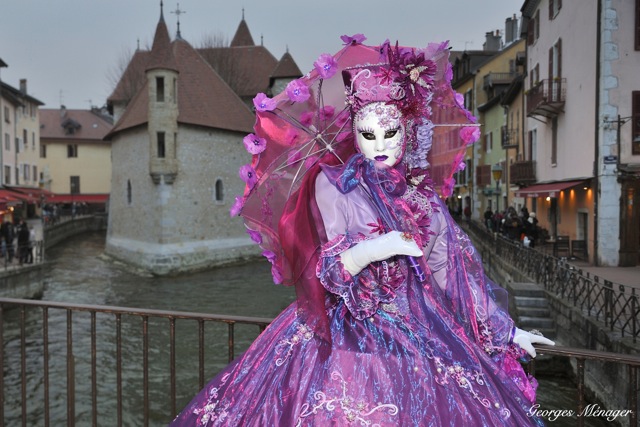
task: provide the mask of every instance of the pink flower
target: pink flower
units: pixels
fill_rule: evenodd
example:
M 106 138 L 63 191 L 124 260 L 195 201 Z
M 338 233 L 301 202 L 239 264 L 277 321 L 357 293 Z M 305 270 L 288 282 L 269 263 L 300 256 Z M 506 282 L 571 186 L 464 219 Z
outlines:
M 248 233 L 252 241 L 253 241 L 258 244 L 262 244 L 262 237 L 260 233 L 254 230 L 248 229 L 247 228 L 247 233 Z
M 242 209 L 245 201 L 243 197 L 239 196 L 235 196 L 235 201 L 230 210 L 230 217 L 234 217 L 238 215 Z
M 273 264 L 271 270 L 272 277 L 275 284 L 281 284 L 283 281 L 283 277 L 282 273 L 280 269 L 277 265 Z
M 288 128 L 285 134 L 285 142 L 289 145 L 294 145 L 299 136 L 298 132 L 294 129 L 292 128 Z
M 453 178 L 447 178 L 446 180 L 445 178 L 442 188 L 442 193 L 444 197 L 448 197 L 452 194 L 454 185 L 455 185 L 455 179 Z
M 310 156 L 305 159 L 304 166 L 307 169 L 311 168 L 317 161 L 318 160 L 318 156 Z
M 247 185 L 250 189 L 254 187 L 258 180 L 255 171 L 251 165 L 243 165 L 240 169 L 239 173 L 240 177 Z
M 322 78 L 327 79 L 331 78 L 337 71 L 337 63 L 333 57 L 329 54 L 323 54 L 314 62 L 314 66 Z
M 314 116 L 313 112 L 312 112 L 309 111 L 305 112 L 300 115 L 300 121 L 304 126 L 308 126 L 312 124 L 313 116 Z
M 249 153 L 254 155 L 262 153 L 266 147 L 266 140 L 252 133 L 244 137 L 243 140 L 246 149 Z
M 464 108 L 464 96 L 461 94 L 456 92 L 454 96 L 456 103 L 459 107 Z
M 285 92 L 290 100 L 294 102 L 303 102 L 307 100 L 310 96 L 309 89 L 303 82 L 298 79 L 290 82 L 286 87 Z
M 324 106 L 320 111 L 319 116 L 321 120 L 325 120 L 329 119 L 334 116 L 335 111 L 335 107 L 331 106 Z
M 467 145 L 471 144 L 475 142 L 479 139 L 480 135 L 480 131 L 478 126 L 469 126 L 463 127 L 460 131 L 460 137 Z
M 253 98 L 253 103 L 255 107 L 258 112 L 271 111 L 276 108 L 276 102 L 272 99 L 268 98 L 264 93 L 259 93 Z
M 297 150 L 293 151 L 288 154 L 287 165 L 288 166 L 290 167 L 297 163 L 302 157 L 301 152 Z
M 465 169 L 466 167 L 466 163 L 464 160 L 465 154 L 466 153 L 462 152 L 457 154 L 455 158 L 453 163 L 454 165 L 454 173 Z
M 263 256 L 272 264 L 275 262 L 276 256 L 272 251 L 266 250 L 262 252 L 262 256 Z
M 343 41 L 345 46 L 351 44 L 355 45 L 356 44 L 360 44 L 366 40 L 366 38 L 363 34 L 359 33 L 352 36 L 343 35 L 339 38 Z

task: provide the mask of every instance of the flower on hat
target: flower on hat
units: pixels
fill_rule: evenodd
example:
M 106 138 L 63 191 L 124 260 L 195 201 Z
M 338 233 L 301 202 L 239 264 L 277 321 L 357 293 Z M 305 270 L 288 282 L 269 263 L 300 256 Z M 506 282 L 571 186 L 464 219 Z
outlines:
M 304 83 L 298 79 L 290 82 L 286 87 L 285 92 L 290 100 L 294 102 L 304 102 L 309 98 L 310 94 L 309 89 Z
M 258 112 L 271 111 L 276 108 L 276 102 L 272 99 L 268 97 L 263 93 L 259 93 L 253 98 L 253 103 L 255 107 Z
M 265 149 L 267 144 L 266 139 L 262 138 L 252 133 L 243 138 L 243 143 L 246 149 L 249 153 L 254 155 L 262 153 Z
M 322 54 L 314 63 L 314 67 L 322 78 L 327 79 L 331 78 L 337 71 L 337 63 L 333 57 L 329 54 Z
M 359 33 L 352 36 L 343 35 L 340 37 L 346 47 L 346 45 L 355 44 L 360 44 L 366 40 L 366 38 L 363 34 Z

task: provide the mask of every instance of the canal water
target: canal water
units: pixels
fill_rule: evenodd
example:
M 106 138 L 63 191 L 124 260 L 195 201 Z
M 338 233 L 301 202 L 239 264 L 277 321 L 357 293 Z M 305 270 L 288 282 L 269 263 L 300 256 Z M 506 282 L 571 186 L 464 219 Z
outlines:
M 47 277 L 43 300 L 67 303 L 90 304 L 273 318 L 295 299 L 294 289 L 271 284 L 270 264 L 264 262 L 221 268 L 211 271 L 169 278 L 140 277 L 115 264 L 106 261 L 102 256 L 105 240 L 105 233 L 88 233 L 74 238 L 50 250 L 46 256 L 52 267 Z M 150 425 L 164 426 L 170 420 L 168 368 L 169 364 L 168 329 L 165 318 L 156 322 L 150 321 L 149 369 Z M 49 314 L 49 359 L 50 417 L 52 426 L 66 425 L 67 409 L 66 312 L 52 309 Z M 140 319 L 122 318 L 123 365 L 123 409 L 124 426 L 142 425 L 142 408 Z M 113 316 L 99 315 L 97 319 L 98 355 L 97 367 L 99 411 L 98 425 L 113 426 L 116 420 L 115 343 Z M 43 396 L 42 311 L 29 309 L 26 313 L 26 363 L 28 425 L 42 425 L 44 415 Z M 73 323 L 75 366 L 76 425 L 91 425 L 90 350 L 90 316 L 75 315 Z M 180 328 L 179 323 L 176 327 L 176 362 L 179 380 L 177 386 L 178 410 L 185 405 L 198 387 L 197 326 Z M 540 385 L 538 402 L 544 410 L 575 408 L 576 388 L 565 375 L 539 376 Z M 20 425 L 21 415 L 20 368 L 5 369 L 5 425 Z M 5 366 L 20 367 L 19 310 L 4 313 Z M 218 339 L 207 359 L 207 380 L 226 364 L 226 339 Z M 239 327 L 236 333 L 237 351 L 245 349 L 258 333 L 255 327 Z M 572 426 L 576 424 L 576 417 L 560 417 L 548 425 L 559 426 Z M 215 334 L 226 334 L 226 325 L 208 330 L 205 342 L 215 341 Z M 603 420 L 588 418 L 584 425 L 596 427 L 610 425 Z

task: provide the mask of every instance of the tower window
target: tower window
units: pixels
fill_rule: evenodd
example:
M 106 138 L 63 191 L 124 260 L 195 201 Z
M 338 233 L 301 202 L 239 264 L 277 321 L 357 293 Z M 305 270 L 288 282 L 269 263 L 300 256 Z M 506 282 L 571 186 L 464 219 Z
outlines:
M 164 77 L 156 77 L 156 101 L 159 102 L 164 102 L 165 95 L 164 86 Z
M 127 180 L 127 202 L 130 206 L 131 205 L 132 199 L 132 190 L 131 181 L 129 180 Z
M 158 132 L 157 135 L 157 157 L 160 158 L 165 158 L 165 133 L 163 132 Z
M 223 182 L 221 179 L 217 179 L 215 185 L 215 199 L 217 202 L 221 202 L 224 200 L 223 187 Z

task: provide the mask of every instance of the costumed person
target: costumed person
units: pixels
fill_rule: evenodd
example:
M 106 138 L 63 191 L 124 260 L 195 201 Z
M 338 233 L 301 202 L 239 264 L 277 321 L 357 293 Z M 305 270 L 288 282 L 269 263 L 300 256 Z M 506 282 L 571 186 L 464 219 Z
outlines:
M 529 410 L 535 402 L 535 379 L 525 374 L 518 360 L 536 355 L 532 343 L 553 344 L 549 339 L 516 328 L 506 309 L 506 293 L 485 276 L 480 258 L 468 238 L 453 220 L 437 191 L 450 196 L 455 172 L 463 165 L 464 147 L 478 139 L 478 125 L 452 89 L 447 43 L 431 44 L 423 49 L 393 46 L 386 42 L 380 46 L 364 46 L 364 36 L 343 37 L 346 46 L 335 55 L 321 55 L 311 73 L 289 84 L 286 90 L 272 100 L 261 94 L 253 100 L 258 114 L 254 133 L 244 139 L 248 150 L 254 154 L 253 162 L 240 171 L 248 187 L 231 212 L 241 214 L 252 238 L 264 249 L 264 254 L 271 262 L 274 282 L 295 285 L 298 299 L 280 314 L 243 354 L 219 373 L 176 417 L 173 426 L 519 426 L 543 424 Z

